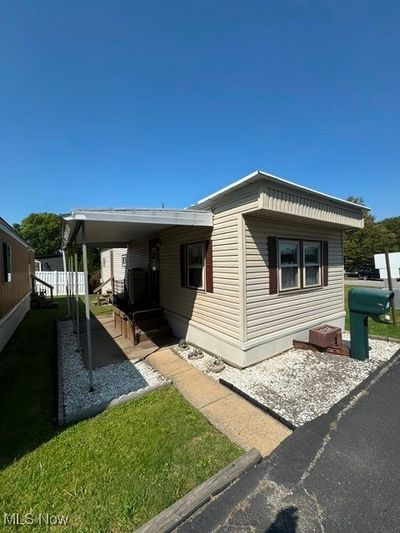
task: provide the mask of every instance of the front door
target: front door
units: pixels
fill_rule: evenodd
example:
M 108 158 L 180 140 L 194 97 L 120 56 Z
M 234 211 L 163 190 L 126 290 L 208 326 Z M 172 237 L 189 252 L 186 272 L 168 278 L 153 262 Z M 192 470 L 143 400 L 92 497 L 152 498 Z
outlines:
M 160 244 L 158 239 L 153 239 L 149 241 L 149 260 L 150 268 L 149 279 L 149 283 L 150 301 L 153 303 L 159 303 L 159 271 L 160 265 L 159 248 Z

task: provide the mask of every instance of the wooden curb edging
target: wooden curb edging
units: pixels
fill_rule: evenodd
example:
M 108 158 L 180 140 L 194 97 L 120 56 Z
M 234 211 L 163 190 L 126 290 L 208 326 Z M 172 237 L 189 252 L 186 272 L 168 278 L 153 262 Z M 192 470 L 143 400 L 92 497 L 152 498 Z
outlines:
M 400 343 L 400 339 L 398 338 L 396 338 L 387 336 L 371 335 L 370 333 L 369 338 L 376 340 L 379 340 L 389 342 Z
M 261 410 L 277 420 L 278 421 L 292 431 L 296 430 L 298 427 L 268 407 L 246 393 L 228 381 L 222 378 L 218 378 L 220 383 L 248 401 Z
M 168 533 L 172 531 L 193 514 L 197 510 L 205 504 L 214 496 L 221 492 L 247 470 L 261 461 L 262 457 L 258 449 L 252 448 L 237 460 L 231 463 L 213 476 L 184 496 L 168 508 L 161 512 L 148 522 L 135 531 L 138 533 Z
M 64 425 L 64 414 L 63 391 L 63 371 L 60 342 L 60 338 L 59 323 L 66 319 L 60 319 L 56 321 L 57 339 L 57 403 L 57 423 L 59 427 Z
M 122 395 L 119 397 L 107 402 L 103 402 L 83 409 L 77 410 L 69 414 L 64 414 L 64 421 L 63 425 L 67 425 L 86 419 L 93 417 L 101 413 L 139 398 L 164 387 L 171 385 L 171 380 L 167 380 L 140 390 L 131 392 L 127 394 Z

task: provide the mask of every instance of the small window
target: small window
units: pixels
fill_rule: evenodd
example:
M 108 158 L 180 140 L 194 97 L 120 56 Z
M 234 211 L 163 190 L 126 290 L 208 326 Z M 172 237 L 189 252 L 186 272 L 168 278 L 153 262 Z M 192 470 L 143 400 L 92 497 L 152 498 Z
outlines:
M 292 240 L 279 240 L 280 282 L 280 289 L 281 291 L 299 288 L 301 283 L 300 276 L 300 241 Z
M 303 244 L 303 262 L 304 266 L 303 277 L 304 287 L 309 287 L 316 286 L 320 285 L 321 281 L 321 246 L 320 242 L 304 241 Z
M 2 245 L 2 262 L 3 270 L 2 268 L 3 274 L 3 283 L 6 283 L 11 282 L 12 277 L 11 266 L 11 246 L 7 243 L 3 242 Z
M 126 265 L 127 259 L 127 255 L 125 254 L 123 255 L 122 256 L 122 266 L 125 267 Z
M 106 266 L 106 257 L 103 257 L 103 268 L 107 267 Z
M 186 254 L 187 276 L 187 287 L 197 289 L 204 289 L 204 242 L 189 244 L 186 247 Z

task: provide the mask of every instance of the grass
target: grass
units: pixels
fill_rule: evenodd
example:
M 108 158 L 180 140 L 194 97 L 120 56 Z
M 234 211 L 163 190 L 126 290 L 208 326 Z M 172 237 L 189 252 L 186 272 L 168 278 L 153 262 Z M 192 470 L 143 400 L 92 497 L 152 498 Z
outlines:
M 102 306 L 97 305 L 97 295 L 95 294 L 91 294 L 90 296 L 89 294 L 90 304 L 90 311 L 93 315 L 97 316 L 99 315 L 108 314 L 112 312 L 112 306 L 111 304 L 101 305 Z M 80 300 L 81 298 L 80 307 L 82 316 L 84 316 L 84 308 L 85 310 L 84 303 L 85 303 L 84 296 L 81 296 Z
M 396 327 L 392 324 L 387 324 L 375 322 L 375 321 L 369 318 L 369 334 L 387 337 L 400 338 L 400 310 L 396 310 Z M 348 292 L 351 287 L 346 285 L 345 290 L 345 297 L 346 319 L 346 329 L 349 330 L 350 324 L 349 318 L 348 301 Z
M 0 443 L 0 512 L 25 514 L 31 511 L 36 517 L 40 512 L 68 516 L 66 531 L 130 531 L 136 528 L 223 467 L 241 455 L 242 451 L 212 427 L 202 415 L 190 406 L 173 387 L 164 388 L 140 399 L 59 431 L 54 425 L 55 407 L 56 330 L 55 319 L 65 314 L 65 301 L 60 300 L 58 309 L 30 311 L 1 355 L 0 368 L 0 421 L 2 432 Z

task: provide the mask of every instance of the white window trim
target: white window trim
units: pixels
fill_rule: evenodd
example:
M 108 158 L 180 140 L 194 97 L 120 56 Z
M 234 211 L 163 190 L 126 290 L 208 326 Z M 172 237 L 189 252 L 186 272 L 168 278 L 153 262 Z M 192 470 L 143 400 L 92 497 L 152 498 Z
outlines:
M 293 239 L 287 238 L 285 239 L 278 239 L 278 244 L 279 266 L 279 292 L 286 292 L 301 289 L 301 269 L 300 265 L 301 243 L 301 239 Z M 298 251 L 297 264 L 287 265 L 282 266 L 281 261 L 281 244 L 286 242 L 294 242 L 298 243 Z M 288 288 L 282 288 L 282 269 L 289 268 L 293 268 L 297 267 L 298 277 L 297 275 L 298 281 L 297 286 Z
M 321 286 L 322 278 L 322 274 L 321 270 L 322 266 L 322 260 L 321 262 L 322 257 L 321 242 L 319 241 L 305 241 L 304 239 L 303 244 L 303 274 L 302 272 L 303 278 L 303 288 L 317 287 Z M 317 244 L 319 252 L 319 263 L 306 263 L 305 258 L 305 248 L 307 244 Z M 319 282 L 315 284 L 311 284 L 307 285 L 306 282 L 306 267 L 314 267 L 314 266 L 318 267 L 319 277 Z
M 126 266 L 127 262 L 127 254 L 122 254 L 122 257 L 121 262 L 122 266 Z
M 186 265 L 186 287 L 191 289 L 198 290 L 204 290 L 205 286 L 205 245 L 204 241 L 199 241 L 191 243 L 185 245 L 186 255 L 185 259 Z M 190 266 L 188 261 L 189 253 L 189 248 L 192 246 L 198 246 L 200 243 L 202 247 L 202 266 Z M 189 268 L 197 268 L 202 270 L 202 283 L 200 287 L 193 286 L 189 284 Z

